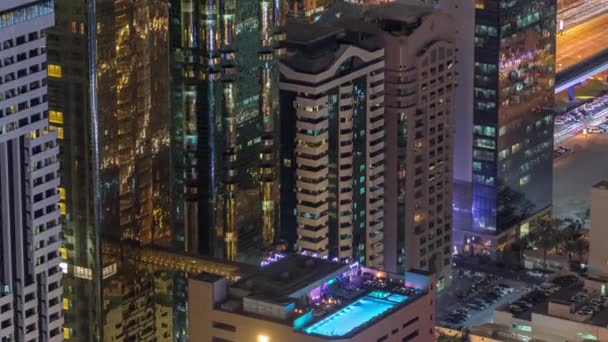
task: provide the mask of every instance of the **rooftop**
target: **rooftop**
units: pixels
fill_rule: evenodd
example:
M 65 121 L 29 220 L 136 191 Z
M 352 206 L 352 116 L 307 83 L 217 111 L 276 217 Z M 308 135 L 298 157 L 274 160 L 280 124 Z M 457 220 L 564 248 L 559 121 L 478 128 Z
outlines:
M 293 254 L 274 258 L 271 263 L 259 268 L 255 274 L 243 278 L 229 286 L 226 297 L 215 303 L 217 309 L 255 317 L 289 325 L 302 333 L 323 336 L 351 336 L 373 323 L 425 295 L 431 280 L 426 273 L 408 272 L 405 277 L 359 266 L 358 264 L 344 264 L 328 260 Z M 217 282 L 217 277 L 196 278 L 208 282 Z
M 350 46 L 355 46 L 367 51 L 376 51 L 381 49 L 381 42 L 372 35 L 366 34 L 359 32 L 346 31 L 337 27 L 323 24 L 310 24 L 298 22 L 290 22 L 285 27 L 286 38 L 281 44 L 285 47 L 287 52 L 281 60 L 281 62 L 296 71 L 309 74 L 318 74 L 330 68 L 347 49 Z
M 608 190 L 608 180 L 602 180 L 593 186 L 593 188 L 597 188 L 605 190 Z
M 297 298 L 307 293 L 311 290 L 330 280 L 348 271 L 350 265 L 347 265 L 323 259 L 309 257 L 298 254 L 291 254 L 274 261 L 271 265 L 264 267 L 260 267 L 259 270 L 250 276 L 243 278 L 233 285 L 234 287 L 253 291 L 256 296 L 270 299 L 274 298 L 280 301 L 290 298 Z
M 608 298 L 599 291 L 587 288 L 581 278 L 573 278 L 576 276 L 560 276 L 551 281 L 554 284 L 560 286 L 558 291 L 547 296 L 543 296 L 530 308 L 522 312 L 515 313 L 509 309 L 510 303 L 506 304 L 497 310 L 511 312 L 514 318 L 531 321 L 532 313 L 542 315 L 560 318 L 602 327 L 608 326 Z M 579 313 L 585 309 L 596 304 L 591 301 L 603 301 L 604 304 L 598 305 L 599 310 L 590 315 L 584 315 Z M 521 299 L 529 298 L 531 293 L 539 294 L 540 290 L 536 289 L 525 295 Z M 555 310 L 550 308 L 550 304 L 560 306 L 565 310 Z

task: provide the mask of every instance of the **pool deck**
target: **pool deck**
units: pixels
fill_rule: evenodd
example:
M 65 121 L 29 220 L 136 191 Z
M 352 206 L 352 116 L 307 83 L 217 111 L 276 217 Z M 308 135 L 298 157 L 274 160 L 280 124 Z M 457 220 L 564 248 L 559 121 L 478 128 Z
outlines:
M 380 320 L 393 312 L 406 306 L 426 294 L 422 289 L 404 288 L 397 284 L 388 284 L 384 287 L 365 285 L 361 282 L 358 286 L 364 291 L 359 292 L 356 297 L 346 298 L 344 305 L 334 307 L 332 311 L 317 317 L 302 328 L 301 331 L 306 334 L 329 337 L 347 337 L 354 334 L 368 326 Z M 347 310 L 352 309 L 366 299 L 371 300 L 367 304 L 374 302 L 377 307 L 374 313 L 373 306 L 364 312 L 359 310 L 358 315 L 346 314 Z M 394 291 L 400 287 L 409 294 Z

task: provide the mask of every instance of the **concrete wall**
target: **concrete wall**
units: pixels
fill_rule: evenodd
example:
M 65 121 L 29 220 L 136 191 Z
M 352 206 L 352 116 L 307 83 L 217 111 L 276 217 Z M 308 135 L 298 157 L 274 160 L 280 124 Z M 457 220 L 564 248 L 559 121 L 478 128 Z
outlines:
M 604 242 L 608 241 L 608 189 L 597 186 L 591 190 L 591 224 L 590 237 L 589 270 L 589 274 L 595 276 L 601 275 L 608 276 L 608 250 Z

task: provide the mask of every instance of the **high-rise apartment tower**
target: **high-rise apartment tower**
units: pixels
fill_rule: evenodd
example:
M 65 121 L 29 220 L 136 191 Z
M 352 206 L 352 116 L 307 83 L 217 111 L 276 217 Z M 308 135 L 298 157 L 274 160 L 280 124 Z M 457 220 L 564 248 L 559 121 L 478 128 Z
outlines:
M 369 8 L 362 14 L 363 22 L 346 20 L 342 23 L 376 35 L 385 51 L 385 113 L 384 124 L 386 135 L 385 156 L 386 160 L 384 189 L 387 200 L 384 207 L 384 242 L 385 266 L 388 271 L 401 272 L 413 269 L 419 269 L 436 273 L 439 289 L 449 280 L 451 271 L 452 197 L 454 117 L 454 93 L 456 86 L 456 48 L 453 43 L 454 26 L 451 17 L 426 5 L 409 5 L 391 3 Z
M 299 251 L 342 261 L 354 260 L 372 267 L 383 267 L 384 149 L 384 52 L 373 37 L 351 36 L 347 33 L 329 27 L 295 24 L 287 27 L 287 53 L 280 66 L 281 112 L 283 116 L 282 141 L 283 182 L 281 195 L 286 208 L 296 208 L 291 212 L 283 211 L 284 226 L 291 227 Z
M 0 341 L 63 341 L 63 289 L 60 250 L 62 243 L 61 238 L 59 176 L 58 148 L 56 140 L 61 131 L 49 128 L 49 121 L 53 120 L 47 106 L 47 74 L 50 78 L 62 71 L 51 65 L 47 66 L 46 43 L 46 32 L 54 23 L 53 0 L 5 0 L 0 3 L 0 217 Z

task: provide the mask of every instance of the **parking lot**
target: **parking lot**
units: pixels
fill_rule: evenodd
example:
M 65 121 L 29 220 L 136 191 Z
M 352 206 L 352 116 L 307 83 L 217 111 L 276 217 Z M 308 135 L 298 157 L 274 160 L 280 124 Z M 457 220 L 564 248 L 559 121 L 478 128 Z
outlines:
M 438 295 L 437 322 L 439 326 L 460 330 L 477 325 L 492 322 L 494 309 L 506 303 L 512 302 L 528 291 L 526 284 L 519 281 L 485 273 L 466 270 L 456 270 L 452 283 L 450 287 Z

